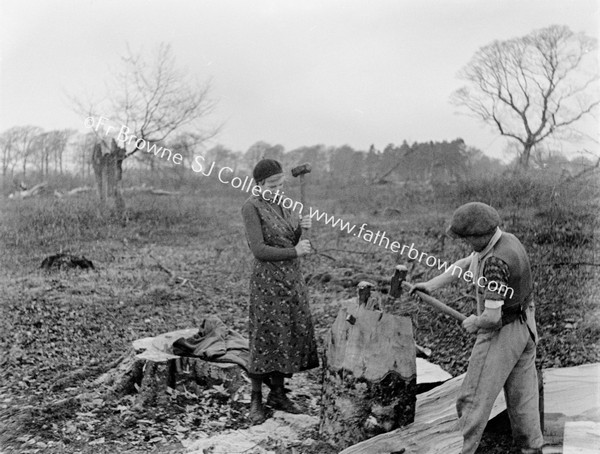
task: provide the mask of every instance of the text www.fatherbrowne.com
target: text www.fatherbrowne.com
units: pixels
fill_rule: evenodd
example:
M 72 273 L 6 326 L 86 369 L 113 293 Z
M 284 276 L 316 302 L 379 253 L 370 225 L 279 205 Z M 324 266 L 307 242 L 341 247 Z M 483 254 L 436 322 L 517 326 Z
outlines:
M 447 272 L 450 268 L 453 276 L 457 271 L 459 279 L 461 277 L 468 283 L 474 282 L 481 287 L 485 287 L 492 292 L 496 292 L 505 296 L 510 293 L 509 298 L 515 293 L 512 288 L 494 281 L 488 281 L 484 276 L 480 276 L 475 282 L 473 273 L 469 271 L 464 272 L 462 268 L 456 265 L 443 262 L 438 258 L 425 252 L 420 252 L 414 247 L 414 243 L 401 245 L 398 241 L 392 241 L 386 236 L 386 232 L 377 231 L 376 233 L 366 228 L 367 224 L 363 223 L 356 232 L 357 225 L 351 223 L 327 214 L 309 206 L 309 217 L 332 227 L 339 227 L 340 231 L 347 233 L 370 243 L 386 248 L 393 252 L 399 252 L 403 256 L 406 250 L 409 259 L 413 260 L 417 260 L 421 263 L 424 259 L 425 264 L 430 267 L 437 267 L 438 271 Z
M 414 246 L 414 242 L 410 245 L 402 245 L 396 241 L 390 241 L 385 232 L 374 232 L 366 228 L 367 224 L 363 223 L 357 230 L 355 225 L 308 206 L 309 217 L 332 227 L 337 227 L 343 232 L 351 234 L 372 244 L 376 244 L 394 252 L 399 252 L 402 256 L 406 252 L 409 259 L 423 262 L 430 267 L 435 267 L 444 272 L 451 270 L 452 274 L 458 273 L 458 277 L 463 278 L 466 282 L 475 284 L 490 291 L 511 297 L 515 293 L 512 288 L 494 281 L 489 281 L 483 276 L 476 278 L 470 270 L 465 271 L 460 267 L 454 264 L 450 264 L 424 252 L 419 252 Z M 251 177 L 247 176 L 243 179 L 237 176 L 233 176 L 234 170 L 228 167 L 221 167 L 216 174 L 220 182 L 240 190 L 263 198 L 300 214 L 305 212 L 303 203 L 285 196 L 285 192 L 277 190 L 273 192 L 267 188 L 261 188 L 254 183 Z M 211 175 L 216 166 L 214 161 L 208 169 L 204 168 L 205 160 L 204 156 L 196 156 L 192 167 L 193 171 L 207 177 Z

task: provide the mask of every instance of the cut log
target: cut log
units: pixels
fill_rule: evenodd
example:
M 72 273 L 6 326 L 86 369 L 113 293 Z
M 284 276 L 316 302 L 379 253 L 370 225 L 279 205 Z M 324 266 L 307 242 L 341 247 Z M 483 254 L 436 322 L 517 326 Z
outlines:
M 463 374 L 426 393 L 418 395 L 416 406 L 414 423 L 407 426 L 354 445 L 339 454 L 387 454 L 391 452 L 404 452 L 404 454 L 459 454 L 462 446 L 462 437 L 457 425 L 458 421 L 455 405 L 457 396 L 465 375 Z M 565 422 L 576 421 L 589 421 L 600 422 L 600 362 L 576 367 L 543 370 L 544 386 L 545 429 L 544 436 L 546 444 L 553 445 L 562 443 Z M 489 419 L 493 419 L 506 409 L 504 393 L 500 393 L 496 400 Z
M 240 367 L 236 364 L 211 362 L 193 357 L 182 357 L 173 354 L 172 345 L 174 341 L 180 338 L 188 338 L 194 336 L 198 331 L 197 327 L 162 334 L 158 336 L 139 339 L 133 342 L 132 349 L 116 367 L 99 377 L 94 383 L 99 386 L 108 387 L 110 393 L 117 397 L 139 391 L 135 402 L 139 406 L 145 406 L 162 403 L 168 396 L 168 388 L 183 389 L 199 394 L 204 390 L 214 385 L 221 385 L 231 394 L 238 390 L 245 381 Z
M 600 422 L 586 421 L 570 421 L 565 423 L 564 435 L 563 454 L 596 454 L 600 452 Z
M 407 426 L 362 442 L 343 450 L 340 454 L 388 454 L 392 452 L 402 452 L 406 454 L 459 454 L 462 448 L 462 436 L 457 426 L 458 420 L 456 413 L 456 399 L 465 376 L 465 373 L 448 381 L 432 390 L 417 396 L 414 422 Z M 491 414 L 490 419 L 496 416 L 506 409 L 504 394 L 500 393 L 494 404 Z
M 362 297 L 362 301 L 350 300 L 343 302 L 337 317 L 325 340 L 325 356 L 323 367 L 324 378 L 320 427 L 320 435 L 333 445 L 341 449 L 373 436 L 412 422 L 414 415 L 416 392 L 416 373 L 415 348 L 411 319 L 368 309 L 366 305 L 367 295 Z

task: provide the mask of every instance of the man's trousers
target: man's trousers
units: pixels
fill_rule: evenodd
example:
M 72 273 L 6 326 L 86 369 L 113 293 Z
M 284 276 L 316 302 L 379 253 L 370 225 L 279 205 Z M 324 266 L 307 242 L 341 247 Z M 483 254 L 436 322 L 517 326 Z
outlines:
M 537 334 L 533 304 L 526 312 L 527 322 L 518 319 L 504 326 L 500 330 L 479 332 L 470 358 L 467 372 L 457 402 L 457 409 L 460 427 L 464 440 L 462 454 L 472 454 L 476 452 L 494 403 L 501 390 L 504 388 L 508 413 L 511 424 L 513 437 L 516 444 L 524 448 L 541 448 L 543 441 L 539 416 L 538 383 L 535 365 Z

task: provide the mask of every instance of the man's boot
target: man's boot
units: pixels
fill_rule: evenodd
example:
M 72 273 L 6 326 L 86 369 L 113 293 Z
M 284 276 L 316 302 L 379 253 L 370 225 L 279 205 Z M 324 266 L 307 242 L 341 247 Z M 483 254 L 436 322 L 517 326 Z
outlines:
M 274 386 L 271 390 L 267 398 L 266 404 L 272 408 L 276 410 L 284 411 L 289 413 L 298 414 L 302 413 L 300 409 L 290 400 L 288 398 L 283 387 L 279 386 Z
M 263 423 L 267 419 L 266 416 L 265 409 L 262 402 L 262 392 L 251 392 L 251 400 L 250 407 L 249 418 L 252 424 L 255 425 Z

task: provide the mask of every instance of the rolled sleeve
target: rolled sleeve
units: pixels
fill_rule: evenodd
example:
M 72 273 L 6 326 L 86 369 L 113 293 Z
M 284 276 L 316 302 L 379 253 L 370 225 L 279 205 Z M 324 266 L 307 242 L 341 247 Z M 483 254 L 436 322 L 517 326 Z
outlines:
M 486 279 L 487 284 L 484 291 L 484 299 L 486 302 L 486 308 L 488 301 L 504 301 L 504 296 L 499 292 L 501 288 L 507 288 L 510 275 L 509 265 L 501 259 L 493 256 L 486 260 L 483 272 L 483 275 Z M 491 285 L 494 281 L 497 285 Z
M 501 300 L 486 299 L 485 302 L 485 308 L 490 309 L 498 309 L 503 306 L 503 301 Z

